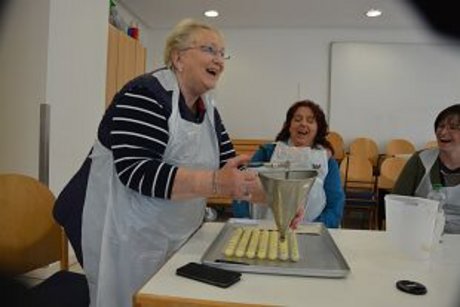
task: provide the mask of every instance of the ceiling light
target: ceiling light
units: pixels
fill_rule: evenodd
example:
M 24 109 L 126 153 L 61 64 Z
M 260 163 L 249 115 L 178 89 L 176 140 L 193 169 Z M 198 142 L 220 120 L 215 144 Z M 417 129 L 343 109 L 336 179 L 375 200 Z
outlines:
M 366 14 L 367 17 L 377 17 L 382 15 L 382 11 L 381 11 L 377 9 L 371 9 L 367 11 Z
M 204 15 L 207 17 L 214 18 L 219 16 L 219 13 L 215 10 L 208 10 L 204 12 Z

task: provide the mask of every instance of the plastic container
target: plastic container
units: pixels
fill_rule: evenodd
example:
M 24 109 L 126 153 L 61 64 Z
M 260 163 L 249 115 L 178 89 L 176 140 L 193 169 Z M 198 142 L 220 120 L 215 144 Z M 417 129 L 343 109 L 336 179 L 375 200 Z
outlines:
M 138 38 L 139 40 L 139 28 L 137 24 L 138 23 L 132 22 L 131 23 L 128 29 L 128 33 L 127 34 L 131 37 L 137 40 Z
M 433 184 L 433 189 L 427 196 L 427 198 L 438 202 L 438 211 L 436 219 L 435 228 L 435 238 L 439 238 L 439 242 L 442 242 L 442 236 L 444 232 L 445 222 L 446 220 L 444 212 L 443 207 L 446 201 L 447 196 L 446 195 L 442 188 L 444 187 L 440 184 Z
M 446 201 L 446 195 L 443 191 L 442 188 L 444 187 L 440 184 L 433 184 L 433 188 L 432 191 L 429 192 L 427 196 L 428 199 L 434 200 L 439 202 L 438 210 L 442 210 L 444 205 Z
M 432 252 L 436 247 L 439 240 L 436 233 L 436 226 L 438 214 L 438 202 L 431 199 L 390 194 L 385 196 L 386 226 L 386 230 L 391 241 L 397 249 L 407 256 L 412 259 L 425 260 L 430 258 Z

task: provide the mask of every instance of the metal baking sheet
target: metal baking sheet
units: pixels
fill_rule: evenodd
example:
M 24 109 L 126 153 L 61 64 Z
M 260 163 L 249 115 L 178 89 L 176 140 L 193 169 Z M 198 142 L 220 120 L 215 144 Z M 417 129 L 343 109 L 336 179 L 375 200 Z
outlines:
M 266 259 L 262 260 L 258 259 L 251 259 L 244 257 L 228 257 L 224 255 L 223 251 L 234 229 L 238 227 L 254 227 L 266 229 L 276 229 L 276 227 L 272 222 L 257 220 L 251 220 L 231 219 L 224 226 L 218 235 L 201 258 L 202 263 L 212 266 L 242 272 L 281 275 L 289 275 L 318 277 L 341 278 L 346 277 L 350 271 L 350 268 L 334 241 L 326 227 L 321 223 L 313 223 L 301 225 L 297 231 L 297 235 L 300 258 L 298 262 L 276 260 L 274 261 Z

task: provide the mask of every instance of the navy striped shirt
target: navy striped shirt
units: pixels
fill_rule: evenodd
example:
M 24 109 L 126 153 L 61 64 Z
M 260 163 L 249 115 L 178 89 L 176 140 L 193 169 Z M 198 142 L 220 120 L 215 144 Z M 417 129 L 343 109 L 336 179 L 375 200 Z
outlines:
M 122 183 L 132 189 L 144 195 L 169 199 L 171 195 L 172 188 L 177 171 L 177 166 L 165 163 L 163 157 L 169 137 L 168 120 L 171 114 L 172 91 L 166 90 L 155 76 L 154 72 L 139 77 L 128 83 L 116 94 L 99 127 L 98 137 L 102 144 L 112 150 L 117 175 Z M 235 156 L 235 151 L 217 109 L 214 108 L 215 127 L 220 153 L 220 168 L 230 159 Z M 195 115 L 186 105 L 182 94 L 179 100 L 179 109 L 182 118 L 199 124 L 203 122 L 204 112 Z

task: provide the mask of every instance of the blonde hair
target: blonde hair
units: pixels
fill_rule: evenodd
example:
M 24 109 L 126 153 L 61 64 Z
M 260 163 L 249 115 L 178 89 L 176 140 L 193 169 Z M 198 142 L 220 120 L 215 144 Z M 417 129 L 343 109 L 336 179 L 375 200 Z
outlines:
M 192 36 L 199 31 L 204 30 L 208 30 L 213 32 L 219 35 L 223 40 L 223 35 L 218 29 L 211 25 L 207 23 L 189 18 L 180 21 L 172 30 L 166 39 L 166 43 L 163 55 L 164 59 L 164 64 L 169 68 L 173 69 L 172 56 L 173 51 L 187 48 L 191 42 Z

